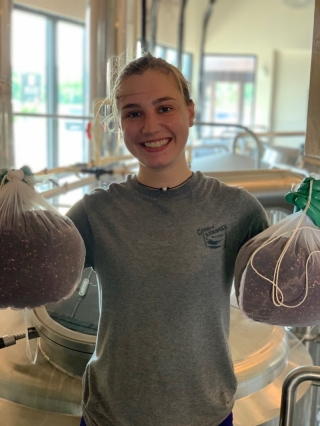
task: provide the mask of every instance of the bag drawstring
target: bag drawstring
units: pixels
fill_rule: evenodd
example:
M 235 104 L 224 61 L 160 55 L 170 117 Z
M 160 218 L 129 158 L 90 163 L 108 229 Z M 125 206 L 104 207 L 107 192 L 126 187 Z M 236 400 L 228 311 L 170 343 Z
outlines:
M 2 175 L 0 175 L 0 189 L 7 183 L 11 181 L 12 182 L 17 181 L 21 181 L 33 187 L 33 185 L 30 179 L 30 177 L 26 176 L 26 175 L 22 169 L 9 169 Z
M 301 305 L 305 300 L 307 298 L 309 285 L 308 278 L 308 264 L 310 259 L 312 255 L 316 253 L 320 253 L 320 251 L 316 250 L 310 253 L 307 259 L 306 266 L 306 285 L 305 294 L 302 300 L 299 304 L 293 305 L 288 305 L 284 303 L 284 296 L 279 286 L 279 277 L 280 267 L 283 259 L 290 245 L 294 239 L 296 235 L 299 230 L 307 229 L 311 229 L 313 231 L 320 232 L 320 229 L 316 229 L 309 227 L 300 227 L 301 224 L 305 217 L 311 202 L 312 188 L 313 182 L 311 179 L 310 183 L 310 187 L 308 199 L 306 206 L 294 230 L 286 232 L 273 238 L 267 239 L 259 248 L 255 250 L 251 257 L 249 262 L 251 267 L 257 275 L 264 279 L 268 281 L 272 284 L 272 300 L 275 306 L 281 306 L 289 308 L 295 308 Z M 253 260 L 256 254 L 264 247 L 287 234 L 288 232 L 292 232 L 291 236 L 284 247 L 276 264 L 273 277 L 273 281 L 259 273 L 253 265 Z

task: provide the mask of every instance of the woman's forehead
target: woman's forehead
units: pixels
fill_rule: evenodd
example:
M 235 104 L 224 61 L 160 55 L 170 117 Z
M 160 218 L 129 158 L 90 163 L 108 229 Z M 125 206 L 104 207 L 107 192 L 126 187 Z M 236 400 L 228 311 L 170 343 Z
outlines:
M 135 96 L 143 96 L 158 97 L 169 96 L 180 97 L 181 95 L 174 77 L 171 73 L 166 73 L 158 71 L 149 70 L 141 74 L 134 74 L 124 80 L 120 85 L 117 98 L 118 98 L 120 103 L 125 98 Z

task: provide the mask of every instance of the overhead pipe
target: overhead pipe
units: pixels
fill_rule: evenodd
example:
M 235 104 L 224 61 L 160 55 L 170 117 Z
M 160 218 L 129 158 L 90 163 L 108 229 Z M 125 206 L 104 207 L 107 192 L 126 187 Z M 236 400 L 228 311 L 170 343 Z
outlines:
M 151 7 L 150 18 L 150 36 L 149 51 L 153 54 L 151 55 L 155 55 L 156 40 L 157 26 L 157 21 L 159 6 L 161 0 L 153 0 Z
M 147 34 L 147 0 L 141 0 L 142 17 L 141 24 L 141 47 L 142 51 L 146 52 L 148 51 Z
M 197 120 L 201 122 L 201 111 L 203 111 L 204 96 L 203 89 L 203 85 L 204 63 L 204 54 L 205 46 L 207 31 L 208 24 L 213 10 L 213 7 L 217 0 L 209 0 L 209 4 L 204 14 L 203 21 L 201 37 L 200 49 L 199 74 L 198 78 L 199 83 L 198 88 L 198 101 L 199 107 L 197 110 Z
M 88 30 L 87 51 L 87 61 L 88 73 L 90 80 L 89 108 L 92 112 L 92 105 L 96 99 L 103 98 L 110 93 L 112 80 L 111 69 L 111 59 L 122 54 L 126 54 L 127 28 L 126 29 L 127 11 L 127 0 L 88 0 L 87 7 L 86 25 Z
M 88 0 L 87 4 L 86 25 L 88 30 L 87 49 L 87 73 L 90 82 L 89 84 L 90 90 L 87 108 L 89 113 L 94 111 L 93 133 L 94 145 L 95 149 L 90 158 L 98 159 L 102 156 L 110 156 L 120 154 L 121 147 L 117 133 L 103 132 L 100 122 L 100 114 L 105 115 L 106 111 L 100 107 L 103 100 L 110 95 L 112 88 L 119 66 L 122 66 L 126 61 L 135 58 L 136 52 L 138 35 L 137 26 L 137 1 L 129 0 Z
M 86 43 L 86 72 L 89 88 L 88 101 L 86 106 L 88 115 L 97 112 L 95 105 L 103 100 L 107 95 L 107 72 L 108 58 L 113 50 L 111 43 L 111 36 L 113 27 L 112 20 L 114 20 L 115 14 L 114 5 L 112 1 L 96 0 L 87 0 L 86 19 L 87 38 Z M 95 161 L 103 155 L 103 145 L 108 144 L 107 135 L 103 133 L 98 121 L 99 117 L 94 116 L 92 131 L 93 146 L 89 147 L 89 158 Z M 111 22 L 109 26 L 109 18 Z
M 179 21 L 178 43 L 178 67 L 181 71 L 182 67 L 183 45 L 184 43 L 184 27 L 185 13 L 185 9 L 187 4 L 187 0 L 181 0 L 180 14 Z
M 11 26 L 12 4 L 12 0 L 0 0 L 0 169 L 14 167 L 13 127 L 12 112 L 12 103 L 11 99 L 12 95 L 11 66 Z

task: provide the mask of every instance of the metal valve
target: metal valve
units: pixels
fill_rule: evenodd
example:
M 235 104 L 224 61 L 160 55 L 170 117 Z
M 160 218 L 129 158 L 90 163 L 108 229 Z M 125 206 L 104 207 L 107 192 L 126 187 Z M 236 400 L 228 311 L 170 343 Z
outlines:
M 8 335 L 1 337 L 0 338 L 0 349 L 8 347 L 16 344 L 16 341 L 21 339 L 26 338 L 26 333 L 22 332 L 14 335 L 8 336 Z M 29 327 L 27 330 L 28 338 L 29 340 L 40 337 L 35 327 Z

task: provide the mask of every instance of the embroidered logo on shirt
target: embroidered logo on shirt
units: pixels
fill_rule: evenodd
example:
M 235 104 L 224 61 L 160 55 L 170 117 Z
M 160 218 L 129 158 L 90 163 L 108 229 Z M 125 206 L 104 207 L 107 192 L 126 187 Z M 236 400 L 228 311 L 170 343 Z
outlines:
M 227 226 L 228 225 L 224 225 L 217 227 L 213 225 L 205 228 L 200 228 L 196 231 L 199 236 L 203 236 L 204 240 L 205 246 L 212 249 L 217 249 L 226 246 Z

